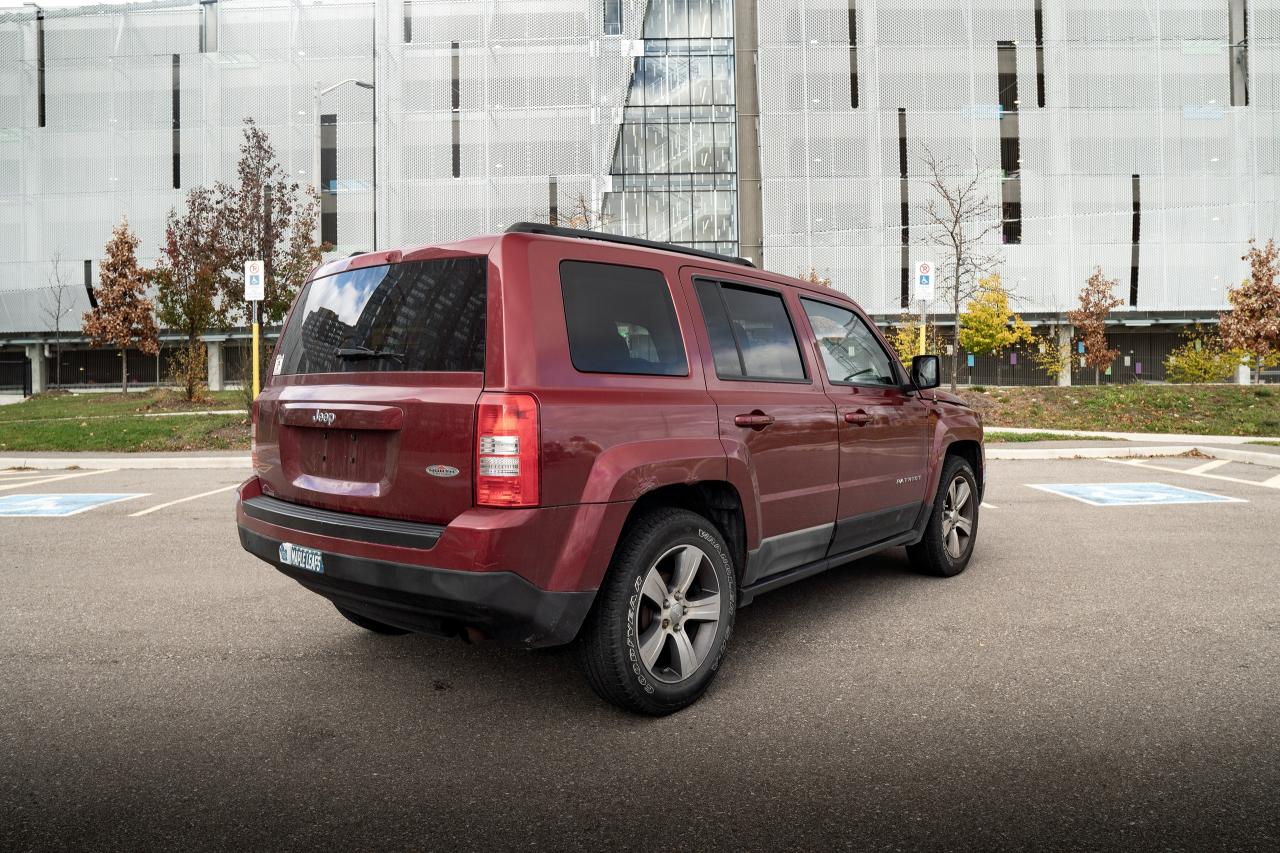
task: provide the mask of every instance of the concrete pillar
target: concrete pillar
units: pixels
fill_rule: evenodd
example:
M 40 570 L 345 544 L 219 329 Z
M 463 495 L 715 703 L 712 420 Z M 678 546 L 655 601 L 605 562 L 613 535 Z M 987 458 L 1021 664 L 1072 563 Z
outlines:
M 1073 331 L 1073 327 L 1069 325 L 1057 327 L 1057 341 L 1060 351 L 1065 348 L 1068 353 L 1068 359 L 1065 370 L 1059 374 L 1057 384 L 1062 387 L 1069 387 L 1072 383 L 1072 364 L 1075 355 L 1071 351 L 1071 343 Z
M 44 345 L 40 343 L 26 345 L 26 357 L 31 360 L 32 368 L 32 394 L 42 393 L 47 390 L 49 385 L 48 378 L 47 364 L 44 353 Z
M 1252 372 L 1248 363 L 1242 363 L 1237 367 L 1236 376 L 1236 383 L 1242 385 L 1247 385 L 1251 384 L 1252 376 Z
M 223 363 L 222 354 L 224 344 L 220 341 L 207 341 L 207 386 L 210 391 L 224 391 Z

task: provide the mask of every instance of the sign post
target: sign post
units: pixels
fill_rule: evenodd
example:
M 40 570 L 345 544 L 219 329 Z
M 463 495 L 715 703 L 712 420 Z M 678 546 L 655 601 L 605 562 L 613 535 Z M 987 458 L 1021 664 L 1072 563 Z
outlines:
M 921 261 L 916 263 L 914 296 L 919 305 L 920 319 L 918 354 L 922 355 L 926 354 L 926 333 L 927 311 L 929 306 L 935 298 L 935 288 L 936 266 L 932 261 Z
M 252 371 L 253 395 L 255 399 L 260 391 L 260 303 L 265 299 L 265 263 L 261 260 L 246 260 L 244 271 L 244 297 L 251 305 L 252 355 Z

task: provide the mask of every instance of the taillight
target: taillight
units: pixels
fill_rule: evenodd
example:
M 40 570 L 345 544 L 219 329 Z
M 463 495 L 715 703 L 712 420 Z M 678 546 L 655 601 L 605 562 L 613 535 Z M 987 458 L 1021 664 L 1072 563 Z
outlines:
M 258 454 L 257 436 L 258 428 L 258 401 L 255 399 L 251 404 L 251 466 L 254 471 L 257 472 L 259 463 Z
M 476 505 L 496 507 L 536 506 L 539 502 L 540 468 L 538 405 L 532 396 L 521 394 L 483 393 L 477 405 L 476 483 Z

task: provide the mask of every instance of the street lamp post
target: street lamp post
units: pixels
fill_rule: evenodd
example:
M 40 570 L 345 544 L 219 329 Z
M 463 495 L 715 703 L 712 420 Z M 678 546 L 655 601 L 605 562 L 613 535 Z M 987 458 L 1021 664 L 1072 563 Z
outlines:
M 377 134 L 376 127 L 377 115 L 376 93 L 374 84 L 353 78 L 348 78 L 322 89 L 317 81 L 313 88 L 313 181 L 322 194 L 324 189 L 320 182 L 321 136 L 320 115 L 320 101 L 321 97 L 349 83 L 361 88 L 374 92 L 372 122 L 372 167 L 373 171 L 372 190 L 373 209 L 372 230 L 372 248 L 377 250 Z

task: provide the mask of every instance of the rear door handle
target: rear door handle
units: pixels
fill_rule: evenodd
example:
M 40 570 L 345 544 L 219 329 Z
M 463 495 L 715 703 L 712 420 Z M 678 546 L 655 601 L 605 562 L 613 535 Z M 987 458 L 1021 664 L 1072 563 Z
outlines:
M 734 421 L 737 426 L 756 430 L 760 430 L 775 422 L 773 417 L 757 410 L 749 414 L 740 414 L 735 417 Z
M 846 423 L 858 426 L 864 426 L 872 421 L 873 417 L 862 410 L 858 410 L 853 412 L 849 412 L 844 415 L 844 419 Z

